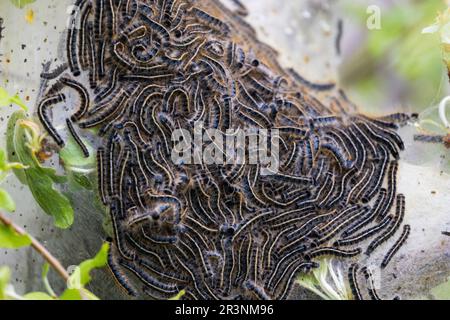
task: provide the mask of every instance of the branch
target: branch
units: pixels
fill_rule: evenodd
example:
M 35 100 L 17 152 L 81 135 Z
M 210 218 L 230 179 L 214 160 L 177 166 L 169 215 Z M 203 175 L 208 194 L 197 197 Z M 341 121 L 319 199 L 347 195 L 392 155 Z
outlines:
M 15 224 L 9 219 L 4 216 L 0 212 L 0 221 L 4 224 L 13 228 L 18 234 L 23 235 L 28 235 L 31 240 L 31 245 L 57 272 L 64 280 L 66 282 L 68 281 L 69 275 L 66 270 L 58 260 L 38 241 L 33 237 L 27 233 L 20 227 Z

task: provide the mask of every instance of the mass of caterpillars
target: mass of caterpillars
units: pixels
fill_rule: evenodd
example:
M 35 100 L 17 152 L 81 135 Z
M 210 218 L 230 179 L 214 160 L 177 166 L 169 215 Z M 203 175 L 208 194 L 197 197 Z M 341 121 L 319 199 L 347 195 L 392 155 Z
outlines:
M 94 127 L 101 142 L 97 152 L 99 194 L 102 202 L 109 208 L 114 232 L 109 260 L 110 268 L 121 287 L 131 295 L 145 294 L 156 299 L 167 299 L 185 288 L 187 299 L 285 299 L 289 297 L 297 275 L 311 271 L 323 256 L 350 258 L 372 253 L 398 232 L 405 213 L 404 196 L 396 192 L 399 152 L 405 147 L 396 129 L 410 120 L 410 115 L 398 114 L 375 118 L 359 114 L 343 92 L 328 83 L 319 84 L 306 80 L 293 70 L 285 70 L 277 62 L 277 51 L 256 40 L 256 32 L 242 19 L 247 10 L 237 1 L 236 12 L 216 1 L 156 0 L 152 1 L 78 0 L 79 16 L 67 34 L 67 63 L 42 76 L 52 84 L 39 106 L 38 116 L 49 134 L 60 147 L 66 142 L 62 134 L 52 123 L 51 109 L 63 104 L 75 111 L 65 122 L 87 157 L 89 153 L 78 134 Z M 205 128 L 228 130 L 257 128 L 278 129 L 280 133 L 280 171 L 272 175 L 261 175 L 261 166 L 246 164 L 210 165 L 175 165 L 171 160 L 171 132 L 180 128 L 192 131 L 196 121 L 202 121 Z M 407 236 L 390 251 L 383 264 L 384 268 Z M 75 94 L 77 98 L 68 102 L 67 93 Z

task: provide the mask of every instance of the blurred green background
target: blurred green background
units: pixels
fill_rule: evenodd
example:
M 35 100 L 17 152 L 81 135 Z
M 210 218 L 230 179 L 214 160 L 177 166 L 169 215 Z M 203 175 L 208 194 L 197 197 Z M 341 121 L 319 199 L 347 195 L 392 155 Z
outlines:
M 367 112 L 376 114 L 401 110 L 413 112 L 420 112 L 439 103 L 442 97 L 448 94 L 449 84 L 442 57 L 439 35 L 422 34 L 423 29 L 434 23 L 438 12 L 444 11 L 448 5 L 448 1 L 440 0 L 360 0 L 356 1 L 344 0 L 338 2 L 344 22 L 344 31 L 341 45 L 342 49 L 342 61 L 339 74 L 341 84 L 346 90 L 351 98 Z M 367 20 L 372 14 L 367 12 L 369 6 L 379 7 L 381 28 L 369 30 L 367 26 Z

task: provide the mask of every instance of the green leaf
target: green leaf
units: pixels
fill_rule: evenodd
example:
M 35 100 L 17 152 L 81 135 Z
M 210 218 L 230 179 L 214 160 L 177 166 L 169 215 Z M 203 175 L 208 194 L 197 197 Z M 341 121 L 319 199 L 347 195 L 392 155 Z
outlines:
M 22 9 L 23 8 L 27 5 L 35 2 L 37 0 L 10 0 L 12 4 L 18 8 Z
M 76 190 L 82 188 L 88 190 L 93 190 L 94 188 L 92 177 L 88 176 L 84 174 L 73 172 L 68 172 L 68 176 L 69 188 L 71 190 Z
M 84 286 L 91 281 L 90 273 L 93 269 L 105 267 L 107 264 L 109 245 L 108 243 L 104 243 L 99 251 L 94 258 L 86 260 L 80 264 L 78 269 L 79 271 L 79 275 L 74 275 L 73 280 L 77 277 L 81 285 Z
M 42 175 L 48 176 L 55 184 L 62 184 L 67 182 L 68 180 L 67 176 L 57 174 L 55 169 L 46 167 L 39 166 L 35 169 L 38 169 Z
M 64 148 L 59 152 L 59 155 L 64 164 L 64 167 L 72 171 L 77 171 L 77 169 L 83 169 L 84 172 L 87 169 L 91 169 L 95 168 L 96 159 L 94 151 L 91 145 L 85 140 L 81 138 L 83 142 L 86 146 L 89 152 L 90 156 L 86 158 L 80 148 L 76 142 L 73 137 L 69 137 Z
M 26 170 L 15 171 L 17 177 L 28 185 L 36 201 L 44 211 L 46 213 L 54 218 L 54 222 L 57 227 L 64 229 L 70 227 L 74 220 L 74 212 L 71 204 L 68 198 L 55 188 L 54 183 L 58 184 L 67 182 L 67 177 L 57 175 L 56 170 L 42 166 L 36 158 L 33 150 L 40 150 L 41 135 L 39 131 L 39 127 L 25 116 L 24 112 L 16 112 L 12 117 L 8 126 L 8 154 L 10 158 L 27 166 Z
M 4 266 L 5 267 L 0 267 L 0 300 L 5 300 L 6 298 L 6 292 L 5 292 L 10 280 L 11 274 L 10 270 L 8 267 Z
M 24 169 L 27 167 L 19 163 L 14 163 L 16 162 L 11 163 L 7 161 L 6 152 L 2 149 L 0 149 L 0 182 L 4 180 L 8 174 L 11 169 Z M 9 211 L 15 211 L 15 206 L 14 202 L 7 192 L 0 188 L 0 207 Z
M 59 299 L 62 300 L 99 300 L 99 298 L 91 292 L 84 288 L 80 288 L 82 289 L 66 289 L 60 297 Z
M 0 87 L 0 107 L 3 107 L 11 104 L 15 104 L 21 108 L 25 111 L 29 111 L 27 107 L 22 101 L 19 97 L 18 95 L 12 96 L 7 92 L 4 88 Z
M 2 209 L 6 210 L 10 212 L 14 212 L 16 210 L 16 206 L 14 201 L 7 191 L 3 190 L 5 189 L 0 188 L 0 209 Z
M 65 229 L 71 226 L 74 220 L 74 211 L 70 202 L 67 197 L 53 187 L 54 181 L 51 175 L 45 173 L 45 170 L 38 168 L 30 168 L 25 171 L 29 187 L 36 201 L 44 211 L 44 212 L 53 217 L 55 226 Z
M 87 284 L 91 281 L 90 273 L 92 270 L 106 266 L 108 257 L 109 243 L 104 243 L 99 251 L 94 258 L 86 260 L 76 267 L 72 274 L 70 276 L 68 282 L 68 289 L 74 289 L 81 290 Z M 92 293 L 87 292 L 86 294 L 97 299 Z M 83 298 L 85 293 L 83 292 Z
M 15 131 L 17 121 L 21 119 L 25 119 L 27 117 L 23 111 L 17 111 L 12 114 L 8 122 L 6 135 L 7 137 L 7 155 L 8 161 L 13 162 L 19 162 L 19 158 L 17 154 L 16 146 Z M 13 169 L 14 173 L 20 182 L 25 185 L 27 184 L 26 176 L 24 170 L 20 169 Z
M 32 292 L 27 294 L 26 294 L 22 297 L 26 300 L 53 300 L 55 299 L 46 293 L 42 292 Z
M 59 298 L 61 300 L 82 300 L 82 297 L 80 291 L 77 289 L 66 289 L 63 293 Z
M 35 127 L 35 125 L 32 121 L 28 120 L 24 113 L 19 111 L 15 117 L 16 121 L 12 124 L 14 133 L 13 140 L 13 150 L 15 153 L 19 162 L 25 165 L 36 167 L 40 167 L 40 164 L 33 152 L 35 149 L 39 150 L 41 146 L 39 140 L 40 140 L 39 133 Z
M 17 233 L 11 226 L 8 226 L 0 222 L 0 248 L 6 248 L 13 249 L 20 248 L 25 246 L 29 246 L 31 244 L 31 240 L 30 236 L 26 234 L 22 235 Z
M 80 290 L 83 300 L 100 300 L 97 296 L 88 290 L 84 288 L 80 289 Z
M 430 290 L 431 293 L 435 299 L 440 300 L 450 300 L 450 277 L 449 277 L 447 282 L 443 283 L 440 285 Z
M 0 149 L 0 171 L 2 171 L 6 172 L 12 169 L 24 169 L 27 167 L 22 164 L 17 162 L 8 162 L 7 158 L 6 153 L 3 149 Z

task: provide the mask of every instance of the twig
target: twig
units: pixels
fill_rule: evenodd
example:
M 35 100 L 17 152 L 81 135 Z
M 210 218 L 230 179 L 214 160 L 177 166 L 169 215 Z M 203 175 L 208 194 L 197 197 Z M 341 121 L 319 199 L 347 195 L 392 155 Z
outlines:
M 64 280 L 66 282 L 68 281 L 69 275 L 66 270 L 56 258 L 38 241 L 33 237 L 27 233 L 20 227 L 15 224 L 9 219 L 4 216 L 0 212 L 0 222 L 8 226 L 12 227 L 18 234 L 23 235 L 28 235 L 31 240 L 31 245 L 57 272 Z

